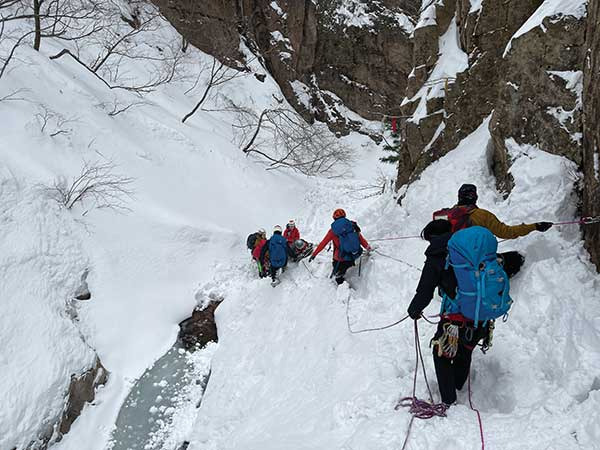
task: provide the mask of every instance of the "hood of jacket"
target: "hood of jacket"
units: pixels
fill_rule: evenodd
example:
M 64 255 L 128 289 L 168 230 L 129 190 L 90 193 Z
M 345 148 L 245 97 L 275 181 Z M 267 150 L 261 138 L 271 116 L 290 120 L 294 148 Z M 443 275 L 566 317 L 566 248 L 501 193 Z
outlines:
M 447 256 L 447 248 L 448 242 L 452 235 L 452 233 L 447 233 L 439 236 L 435 236 L 431 239 L 430 244 L 426 250 L 425 253 L 426 256 Z

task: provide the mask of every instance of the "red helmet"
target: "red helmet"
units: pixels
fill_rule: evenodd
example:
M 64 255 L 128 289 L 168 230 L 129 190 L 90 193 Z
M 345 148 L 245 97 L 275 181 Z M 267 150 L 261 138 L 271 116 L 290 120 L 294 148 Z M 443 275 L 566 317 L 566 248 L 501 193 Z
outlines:
M 346 214 L 344 210 L 340 208 L 337 208 L 333 213 L 333 218 L 334 220 L 342 217 L 346 217 Z

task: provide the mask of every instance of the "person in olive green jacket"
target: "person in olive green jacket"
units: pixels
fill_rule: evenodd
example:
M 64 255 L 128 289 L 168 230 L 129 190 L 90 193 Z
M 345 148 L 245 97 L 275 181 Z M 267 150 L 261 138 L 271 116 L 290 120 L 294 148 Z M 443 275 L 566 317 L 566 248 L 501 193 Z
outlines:
M 472 226 L 481 226 L 487 228 L 497 237 L 501 239 L 514 239 L 518 237 L 524 236 L 534 231 L 539 231 L 544 232 L 551 228 L 553 224 L 550 222 L 539 222 L 530 224 L 508 225 L 502 222 L 491 212 L 475 206 L 478 198 L 476 186 L 472 184 L 463 184 L 458 191 L 458 203 L 453 207 L 440 210 L 433 214 L 434 219 L 444 219 L 450 221 L 452 228 L 452 232 Z M 524 261 L 524 257 L 519 253 L 515 251 L 509 251 L 498 255 L 503 261 L 504 267 L 509 277 L 511 277 L 519 271 Z
M 470 226 L 481 226 L 487 228 L 497 237 L 501 239 L 512 239 L 526 235 L 534 231 L 539 231 L 544 232 L 551 228 L 553 224 L 550 222 L 539 222 L 531 224 L 509 225 L 502 222 L 492 213 L 486 210 L 477 207 L 476 202 L 478 198 L 477 193 L 476 186 L 469 184 L 463 184 L 458 192 L 458 206 L 470 208 L 469 215 Z

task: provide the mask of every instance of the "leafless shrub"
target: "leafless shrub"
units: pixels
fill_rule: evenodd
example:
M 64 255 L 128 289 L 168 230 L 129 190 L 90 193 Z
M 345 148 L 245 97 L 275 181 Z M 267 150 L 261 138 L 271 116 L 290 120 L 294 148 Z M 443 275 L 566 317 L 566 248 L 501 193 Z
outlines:
M 73 131 L 68 125 L 75 122 L 79 119 L 72 117 L 66 117 L 48 108 L 44 105 L 39 105 L 40 110 L 35 116 L 40 128 L 41 133 L 48 133 L 51 138 L 62 134 L 69 134 Z
M 51 187 L 45 189 L 50 196 L 67 209 L 71 209 L 78 203 L 86 208 L 84 215 L 92 209 L 99 209 L 130 210 L 126 206 L 126 200 L 131 198 L 133 194 L 131 187 L 134 179 L 116 173 L 117 167 L 112 161 L 91 163 L 85 162 L 79 174 L 71 180 L 64 178 L 58 178 Z
M 351 150 L 335 137 L 323 123 L 308 124 L 296 111 L 286 108 L 264 109 L 259 116 L 250 109 L 239 107 L 231 102 L 229 108 L 237 111 L 237 122 L 234 127 L 241 150 L 246 154 L 257 154 L 269 163 L 268 170 L 284 167 L 292 169 L 308 176 L 323 175 L 330 177 L 343 176 L 348 172 L 352 158 Z
M 1 97 L 0 98 L 0 103 L 2 102 L 17 101 L 29 101 L 24 97 L 21 95 L 26 92 L 27 92 L 27 89 L 18 89 L 5 95 Z
M 346 195 L 358 200 L 362 200 L 375 197 L 380 196 L 389 191 L 393 191 L 393 180 L 386 176 L 380 168 L 377 176 L 373 182 L 355 187 L 345 192 Z
M 143 100 L 132 102 L 122 102 L 119 98 L 115 97 L 112 102 L 102 102 L 96 105 L 98 107 L 105 111 L 109 116 L 114 117 L 131 109 L 151 104 L 148 102 Z

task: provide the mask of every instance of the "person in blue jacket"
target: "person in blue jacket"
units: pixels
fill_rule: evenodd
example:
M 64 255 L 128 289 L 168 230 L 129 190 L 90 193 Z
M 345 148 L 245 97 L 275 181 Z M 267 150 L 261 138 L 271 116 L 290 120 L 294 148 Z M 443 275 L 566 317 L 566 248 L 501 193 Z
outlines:
M 279 282 L 278 275 L 279 268 L 284 272 L 288 261 L 288 257 L 294 257 L 294 253 L 289 246 L 286 238 L 282 234 L 282 226 L 276 225 L 273 230 L 273 234 L 263 247 L 261 253 L 260 260 L 264 267 L 265 258 L 268 250 L 268 256 L 270 263 L 270 274 L 273 284 L 277 284 Z

